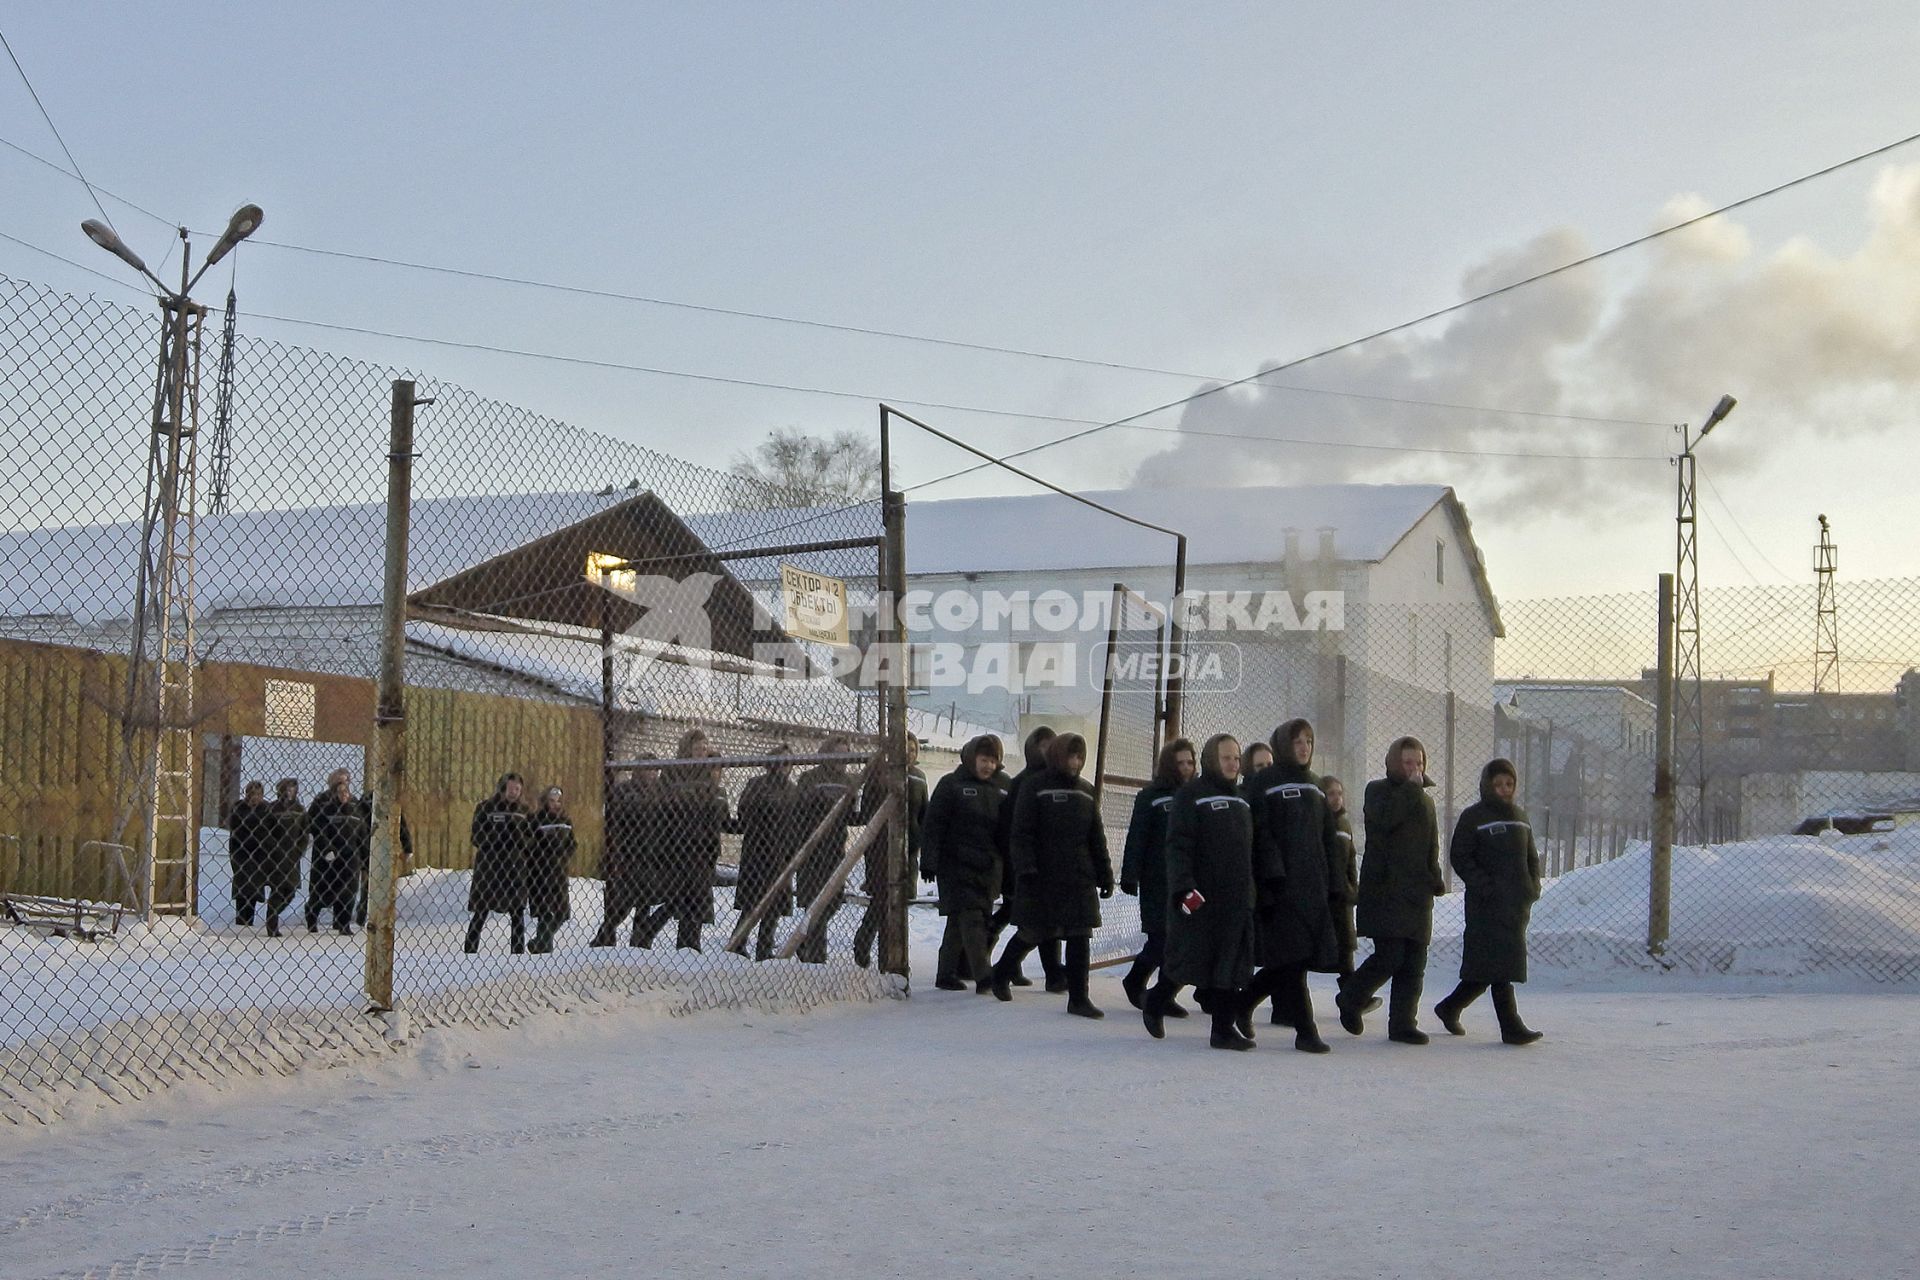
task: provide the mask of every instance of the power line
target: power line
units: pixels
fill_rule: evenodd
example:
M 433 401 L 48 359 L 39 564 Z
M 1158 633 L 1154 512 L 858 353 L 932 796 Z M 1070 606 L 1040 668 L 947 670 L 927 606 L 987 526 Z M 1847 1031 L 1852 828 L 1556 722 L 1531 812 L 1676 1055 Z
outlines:
M 3 32 L 0 32 L 0 46 L 4 48 L 43 119 L 72 167 L 72 175 L 82 183 L 103 219 L 118 233 L 92 185 L 86 178 L 71 150 L 67 145 Z
M 1746 530 L 1723 497 L 1718 492 L 1709 478 L 1703 476 L 1702 479 L 1711 494 L 1740 535 L 1752 549 L 1780 578 L 1791 580 L 1791 576 L 1774 563 Z
M 1132 415 L 1016 451 L 996 459 L 1003 463 L 1186 405 L 1249 383 L 1417 326 L 1564 273 L 1610 257 L 1889 152 L 1920 139 L 1918 132 L 1657 230 L 1413 318 L 1340 343 L 1260 372 L 1204 389 L 1192 395 L 1155 406 Z M 948 474 L 925 483 L 939 483 L 970 474 L 995 463 L 979 463 Z
M 1202 382 L 1220 380 L 1214 375 L 922 334 L 748 310 L 504 274 L 318 247 L 255 237 L 248 242 L 254 246 L 481 281 L 548 290 L 571 295 L 617 301 L 871 337 L 921 343 L 936 346 Z M 1470 412 L 1594 424 L 1667 428 L 1671 423 L 1579 414 L 1471 404 L 1263 382 L 1270 389 L 1313 395 Z M 0 137 L 5 146 L 71 179 L 79 176 L 17 144 Z M 171 227 L 171 222 L 131 201 L 103 190 L 105 194 Z
M 87 266 L 7 233 L 0 230 L 0 238 L 39 255 L 55 260 L 75 269 L 113 284 L 117 287 L 139 293 L 148 297 L 153 296 L 120 278 Z
M 454 340 L 262 313 L 250 313 L 254 319 L 487 353 L 758 389 L 864 401 L 886 401 L 918 407 L 1029 420 L 1098 426 L 1099 420 L 1007 410 L 975 405 L 926 402 L 884 395 L 732 377 L 496 345 Z M 1482 450 L 1376 444 L 1347 441 L 1302 439 L 1210 432 L 1182 432 L 1178 429 L 1126 424 L 1130 429 L 1185 434 L 1207 434 L 1266 443 L 1394 452 L 1414 452 L 1485 457 L 1610 461 L 1666 461 L 1667 455 L 1601 455 Z
M 66 168 L 11 140 L 0 136 L 0 145 L 71 180 L 85 182 L 79 174 Z M 177 221 L 167 218 L 103 186 L 95 185 L 90 189 L 149 218 L 170 230 L 177 230 Z
M 1121 429 L 1188 436 L 1241 440 L 1293 446 L 1305 446 L 1405 453 L 1409 452 L 1459 456 L 1502 458 L 1617 462 L 1670 461 L 1672 456 L 1664 454 L 1615 455 L 1488 450 L 1395 444 L 1381 444 L 1319 439 L 1281 437 L 1253 434 L 1126 423 Z

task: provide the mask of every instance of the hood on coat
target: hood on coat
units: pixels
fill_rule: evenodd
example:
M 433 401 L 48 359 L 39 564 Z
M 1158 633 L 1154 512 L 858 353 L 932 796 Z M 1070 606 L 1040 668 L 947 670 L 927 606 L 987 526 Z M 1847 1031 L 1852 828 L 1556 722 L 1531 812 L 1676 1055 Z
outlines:
M 1386 776 L 1395 781 L 1409 781 L 1400 773 L 1398 765 L 1400 753 L 1409 747 L 1419 750 L 1424 759 L 1428 754 L 1424 745 L 1417 737 L 1406 735 L 1394 740 L 1387 752 L 1385 763 Z M 1424 785 L 1431 785 L 1430 780 L 1423 774 L 1422 778 L 1415 780 Z
M 1517 771 L 1513 763 L 1505 758 L 1495 758 L 1487 763 L 1483 768 L 1480 781 L 1480 797 L 1483 802 L 1501 803 L 1492 791 L 1491 784 L 1494 778 L 1503 775 L 1513 778 L 1517 784 Z
M 1302 733 L 1312 734 L 1312 726 L 1306 718 L 1294 718 L 1285 722 L 1275 729 L 1269 743 L 1277 764 L 1294 764 L 1295 760 L 1292 743 Z M 1306 763 L 1311 766 L 1311 756 Z

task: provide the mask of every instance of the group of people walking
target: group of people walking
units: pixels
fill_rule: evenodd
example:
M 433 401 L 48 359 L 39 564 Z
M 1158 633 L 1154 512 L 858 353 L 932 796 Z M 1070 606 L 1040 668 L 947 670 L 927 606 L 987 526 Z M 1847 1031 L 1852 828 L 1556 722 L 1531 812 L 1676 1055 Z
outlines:
M 785 742 L 770 748 L 761 774 L 750 780 L 731 809 L 717 767 L 693 763 L 718 755 L 706 735 L 698 729 L 686 732 L 676 747 L 676 763 L 633 769 L 609 789 L 601 877 L 604 883 L 603 915 L 590 945 L 611 948 L 630 918 L 629 945 L 647 949 L 671 921 L 678 949 L 701 950 L 705 925 L 715 922 L 713 889 L 724 834 L 741 836 L 733 903 L 740 913 L 762 910 L 753 934 L 753 959 L 772 959 L 780 921 L 823 900 L 822 913 L 794 952 L 801 963 L 826 963 L 830 923 L 843 905 L 843 889 L 827 890 L 847 854 L 849 831 L 875 818 L 888 790 L 884 769 L 851 772 L 852 742 L 841 734 L 828 735 L 818 746 L 819 761 L 795 776 Z M 861 861 L 867 903 L 853 938 L 852 957 L 862 968 L 871 966 L 883 908 L 885 844 L 874 840 Z M 927 801 L 926 778 L 917 765 L 917 744 L 908 740 L 906 790 L 908 859 L 917 858 L 920 817 Z
M 1330 1052 L 1317 1026 L 1307 975 L 1338 974 L 1337 1010 L 1342 1029 L 1359 1036 L 1387 987 L 1388 1038 L 1401 1044 L 1426 1044 L 1417 1016 L 1431 939 L 1433 901 L 1447 892 L 1424 746 L 1409 736 L 1392 744 L 1383 776 L 1366 785 L 1362 809 L 1365 856 L 1359 854 L 1341 780 L 1313 772 L 1313 726 L 1296 718 L 1245 749 L 1231 734 L 1213 735 L 1198 751 L 1184 738 L 1162 748 L 1153 780 L 1135 796 L 1118 887 L 1139 897 L 1144 944 L 1121 984 L 1152 1037 L 1164 1038 L 1166 1020 L 1189 1016 L 1178 995 L 1188 987 L 1211 1021 L 1209 1043 L 1218 1049 L 1252 1049 L 1254 1012 L 1270 1001 L 1272 1023 L 1292 1029 L 1296 1048 L 1314 1054 Z M 1094 790 L 1081 776 L 1087 749 L 1080 736 L 1040 728 L 1027 737 L 1025 771 L 1010 779 L 1001 767 L 999 739 L 987 735 L 967 743 L 959 766 L 932 790 L 921 835 L 921 874 L 936 881 L 946 923 L 935 986 L 1010 997 L 1026 955 L 1054 944 L 1064 948 L 1057 979 L 1049 968 L 1049 989 L 1065 991 L 1073 1015 L 1104 1017 L 1088 996 L 1089 940 L 1116 885 Z M 1443 1028 L 1461 1036 L 1465 1009 L 1491 988 L 1503 1041 L 1525 1045 L 1541 1038 L 1519 1016 L 1513 987 L 1526 979 L 1526 929 L 1542 871 L 1510 762 L 1495 759 L 1483 769 L 1480 801 L 1459 815 L 1448 856 L 1467 893 L 1461 984 L 1434 1008 Z M 991 964 L 988 952 L 1006 922 L 1018 930 Z M 1358 937 L 1373 939 L 1373 953 L 1355 968 Z
M 318 932 L 320 913 L 327 912 L 337 933 L 349 935 L 367 919 L 366 885 L 371 851 L 372 803 L 370 794 L 353 795 L 349 771 L 340 768 L 329 775 L 326 788 L 305 803 L 299 799 L 297 778 L 279 779 L 274 800 L 266 801 L 262 781 L 247 782 L 241 799 L 228 814 L 229 852 L 237 927 L 251 927 L 263 897 L 266 905 L 265 928 L 269 937 L 281 937 L 280 918 L 300 891 L 301 864 L 311 852 L 304 909 L 307 931 Z M 403 821 L 400 833 L 404 854 L 412 856 L 411 834 Z

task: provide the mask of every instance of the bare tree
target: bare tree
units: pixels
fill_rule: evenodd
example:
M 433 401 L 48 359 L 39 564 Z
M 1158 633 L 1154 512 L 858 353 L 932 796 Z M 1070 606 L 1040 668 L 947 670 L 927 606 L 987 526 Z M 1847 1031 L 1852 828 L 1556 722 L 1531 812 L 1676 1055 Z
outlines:
M 856 432 L 844 431 L 828 437 L 812 436 L 796 428 L 775 429 L 755 450 L 737 456 L 731 466 L 733 502 L 744 509 L 840 506 L 879 499 L 879 458 L 877 444 Z

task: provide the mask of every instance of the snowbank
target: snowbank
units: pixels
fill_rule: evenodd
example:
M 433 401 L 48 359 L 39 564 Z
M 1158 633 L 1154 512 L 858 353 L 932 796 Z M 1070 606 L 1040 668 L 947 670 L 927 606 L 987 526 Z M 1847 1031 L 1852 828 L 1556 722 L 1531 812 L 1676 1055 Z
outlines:
M 1569 872 L 1550 882 L 1533 911 L 1529 950 L 1534 964 L 1574 970 L 1677 967 L 1688 972 L 1785 977 L 1844 973 L 1883 982 L 1920 980 L 1920 828 L 1910 827 L 1861 836 L 1778 836 L 1724 845 L 1676 848 L 1672 855 L 1671 928 L 1663 965 L 1645 954 L 1651 850 L 1647 842 L 1632 842 L 1619 859 Z M 1457 959 L 1465 903 L 1458 892 L 1435 904 L 1435 956 Z

